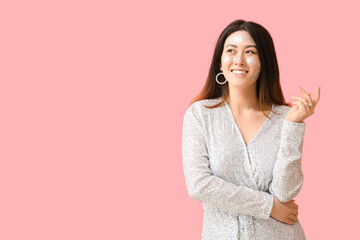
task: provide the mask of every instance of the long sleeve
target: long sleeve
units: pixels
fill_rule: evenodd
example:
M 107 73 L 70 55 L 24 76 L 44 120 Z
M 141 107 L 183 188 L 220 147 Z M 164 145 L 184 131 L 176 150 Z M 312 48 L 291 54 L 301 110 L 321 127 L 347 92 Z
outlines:
M 284 121 L 282 129 L 281 134 L 280 146 L 276 162 L 275 163 L 273 171 L 273 179 L 270 185 L 269 190 L 271 194 L 277 198 L 282 202 L 287 202 L 294 198 L 300 191 L 303 183 L 303 175 L 301 167 L 301 163 L 302 151 L 305 128 L 306 123 L 302 122 L 293 122 L 285 120 Z
M 206 142 L 205 130 L 201 121 L 197 114 L 197 110 L 192 104 L 185 113 L 183 124 L 182 149 L 184 175 L 189 196 L 202 202 L 210 204 L 234 214 L 245 214 L 264 219 L 269 219 L 273 205 L 273 196 L 266 192 L 254 190 L 244 186 L 238 186 L 223 179 L 213 174 L 210 168 L 209 157 Z

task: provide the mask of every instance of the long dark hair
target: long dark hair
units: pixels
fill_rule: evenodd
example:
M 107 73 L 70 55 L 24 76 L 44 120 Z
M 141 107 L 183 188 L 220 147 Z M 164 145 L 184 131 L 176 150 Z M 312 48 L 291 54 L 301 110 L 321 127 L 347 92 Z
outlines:
M 225 104 L 229 97 L 229 92 L 228 83 L 221 85 L 217 84 L 215 78 L 220 68 L 221 58 L 223 50 L 224 44 L 228 36 L 234 32 L 242 30 L 248 32 L 256 44 L 258 50 L 261 67 L 261 71 L 256 83 L 256 91 L 259 102 L 260 108 L 266 117 L 268 117 L 265 112 L 265 106 L 269 103 L 277 105 L 289 105 L 285 100 L 281 89 L 279 71 L 277 59 L 274 44 L 272 38 L 267 30 L 262 26 L 254 22 L 241 20 L 235 20 L 226 27 L 220 35 L 216 44 L 211 64 L 206 82 L 200 93 L 191 101 L 190 105 L 197 101 L 205 99 L 213 99 L 221 97 L 223 98 L 218 104 L 206 107 L 211 108 L 215 108 Z

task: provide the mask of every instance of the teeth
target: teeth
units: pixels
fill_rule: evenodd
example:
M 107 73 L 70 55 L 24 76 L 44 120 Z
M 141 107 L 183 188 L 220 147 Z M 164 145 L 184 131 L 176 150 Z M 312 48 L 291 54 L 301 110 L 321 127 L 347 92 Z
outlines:
M 233 70 L 233 72 L 237 74 L 242 74 L 247 72 L 245 71 Z

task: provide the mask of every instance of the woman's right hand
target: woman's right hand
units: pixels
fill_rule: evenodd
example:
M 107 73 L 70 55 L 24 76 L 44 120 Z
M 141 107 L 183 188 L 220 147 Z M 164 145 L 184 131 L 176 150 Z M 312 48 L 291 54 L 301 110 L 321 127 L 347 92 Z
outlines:
M 297 214 L 298 216 L 298 206 L 299 205 L 295 204 L 294 200 L 290 200 L 289 202 L 284 202 L 286 203 L 280 202 L 275 196 L 274 198 L 273 207 L 270 216 L 277 220 L 288 224 L 293 225 L 298 221 Z

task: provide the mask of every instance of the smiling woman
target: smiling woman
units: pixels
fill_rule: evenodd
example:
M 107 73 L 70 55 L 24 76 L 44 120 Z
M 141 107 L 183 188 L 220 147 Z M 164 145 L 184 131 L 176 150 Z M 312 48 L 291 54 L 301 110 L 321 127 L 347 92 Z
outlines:
M 224 63 L 223 66 L 225 68 L 223 73 L 226 79 L 230 79 L 234 76 L 238 77 L 247 77 L 250 81 L 249 83 L 256 81 L 259 76 L 261 67 L 259 56 L 258 56 L 255 43 L 247 31 L 237 31 L 230 35 L 225 42 L 226 47 L 224 49 L 222 56 L 221 62 Z M 235 62 L 239 62 L 240 66 L 242 61 L 245 61 L 247 66 L 242 68 L 238 66 L 233 66 Z M 236 84 L 237 82 L 240 84 L 245 83 L 240 81 L 239 81 L 233 83 Z M 222 67 L 219 68 L 222 70 Z
M 297 98 L 292 107 L 286 103 L 280 86 L 278 65 L 273 41 L 267 30 L 259 24 L 242 20 L 236 20 L 227 26 L 221 34 L 216 45 L 207 80 L 203 89 L 191 103 L 185 114 L 183 124 L 182 153 L 185 180 L 189 196 L 202 202 L 204 211 L 202 239 L 211 240 L 225 239 L 229 240 L 248 239 L 305 239 L 305 234 L 298 220 L 298 206 L 293 199 L 300 191 L 303 183 L 303 175 L 301 167 L 302 149 L 305 130 L 304 119 L 314 113 L 314 108 L 319 100 L 320 87 L 313 101 L 308 93 L 301 89 L 304 98 Z

